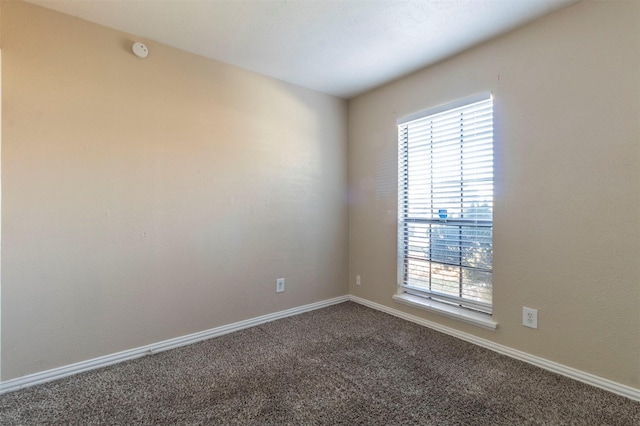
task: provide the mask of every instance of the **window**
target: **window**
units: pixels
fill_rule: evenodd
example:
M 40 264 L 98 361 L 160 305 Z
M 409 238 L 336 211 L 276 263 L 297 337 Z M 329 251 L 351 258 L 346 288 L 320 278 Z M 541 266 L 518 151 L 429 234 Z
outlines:
M 470 98 L 399 120 L 398 125 L 399 144 L 398 271 L 401 293 L 426 298 L 436 302 L 490 314 L 492 305 L 493 155 L 493 109 L 491 96 L 487 94 Z

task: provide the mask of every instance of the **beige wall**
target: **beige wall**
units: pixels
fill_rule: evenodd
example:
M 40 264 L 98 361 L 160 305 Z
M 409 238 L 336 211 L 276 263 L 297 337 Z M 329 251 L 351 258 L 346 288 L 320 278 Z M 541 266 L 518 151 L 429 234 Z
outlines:
M 352 100 L 349 105 L 350 253 L 350 293 L 498 343 L 636 388 L 640 385 L 640 2 L 599 2 L 585 1 L 422 71 Z M 496 172 L 494 254 L 494 318 L 500 325 L 494 333 L 392 302 L 396 287 L 397 140 L 395 122 L 399 117 L 487 90 L 494 93 Z M 521 326 L 523 305 L 539 309 L 539 330 Z M 362 275 L 362 287 L 355 286 L 355 274 Z
M 2 2 L 2 380 L 9 379 L 253 317 L 347 294 L 348 263 L 347 152 L 347 102 L 148 41 L 150 56 L 142 61 L 129 51 L 135 37 L 25 3 Z M 275 278 L 286 277 L 286 292 L 275 295 Z

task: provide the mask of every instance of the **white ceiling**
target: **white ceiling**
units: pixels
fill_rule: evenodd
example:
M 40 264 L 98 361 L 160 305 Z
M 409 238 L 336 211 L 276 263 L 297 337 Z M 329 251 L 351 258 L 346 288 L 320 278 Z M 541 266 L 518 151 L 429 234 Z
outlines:
M 460 52 L 470 47 L 581 0 L 38 0 L 27 0 L 39 5 L 247 69 L 315 90 L 345 98 L 349 98 Z

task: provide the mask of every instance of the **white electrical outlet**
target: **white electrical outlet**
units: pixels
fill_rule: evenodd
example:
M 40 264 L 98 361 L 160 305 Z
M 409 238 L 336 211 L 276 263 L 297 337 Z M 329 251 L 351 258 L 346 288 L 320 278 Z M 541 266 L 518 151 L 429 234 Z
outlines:
M 530 328 L 537 329 L 538 327 L 538 311 L 535 309 L 530 308 L 526 307 L 523 307 L 523 325 Z
M 361 277 L 360 275 L 356 275 L 356 285 L 360 286 L 361 284 Z
M 278 278 L 276 281 L 276 291 L 277 293 L 284 292 L 285 288 L 285 279 L 283 278 Z

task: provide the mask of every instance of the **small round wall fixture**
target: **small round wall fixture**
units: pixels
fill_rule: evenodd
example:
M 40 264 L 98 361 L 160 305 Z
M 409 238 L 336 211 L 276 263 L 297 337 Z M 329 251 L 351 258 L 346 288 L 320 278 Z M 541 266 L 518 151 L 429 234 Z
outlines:
M 138 57 L 142 58 L 146 58 L 147 57 L 149 52 L 147 47 L 144 43 L 137 42 L 133 44 L 132 49 L 133 53 Z

